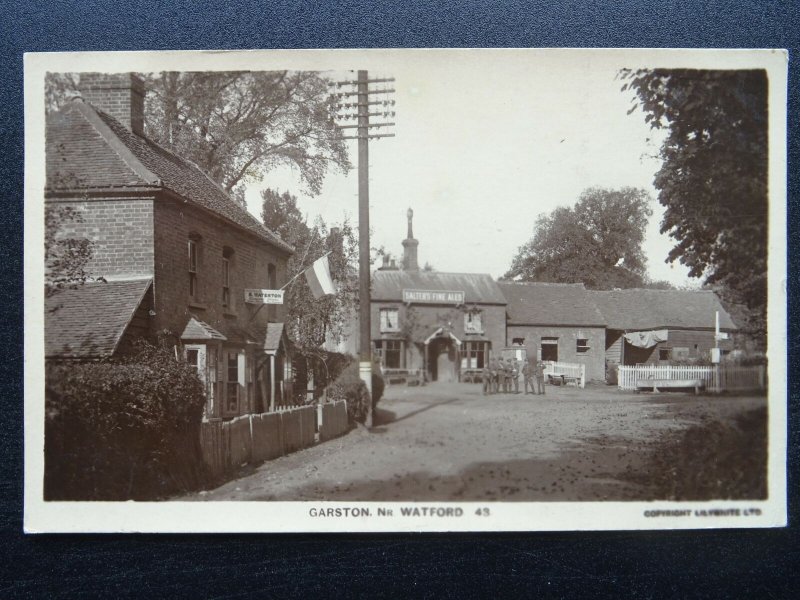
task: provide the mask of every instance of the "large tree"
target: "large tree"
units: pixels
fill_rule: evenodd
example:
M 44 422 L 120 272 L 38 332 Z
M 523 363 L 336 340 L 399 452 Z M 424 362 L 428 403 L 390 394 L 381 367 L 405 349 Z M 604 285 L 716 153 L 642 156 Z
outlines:
M 312 353 L 328 339 L 338 342 L 344 332 L 344 327 L 357 308 L 358 296 L 357 255 L 358 247 L 355 232 L 347 220 L 338 226 L 338 234 L 334 236 L 322 219 L 318 216 L 311 225 L 297 206 L 297 198 L 287 192 L 281 193 L 267 188 L 263 192 L 262 220 L 267 227 L 276 232 L 295 247 L 295 254 L 288 260 L 287 269 L 290 278 L 300 274 L 286 287 L 287 323 L 293 339 L 302 350 Z M 337 290 L 335 295 L 315 299 L 304 277 L 301 273 L 329 251 L 328 262 Z
M 650 197 L 645 190 L 627 187 L 617 190 L 591 188 L 584 191 L 573 208 L 557 208 L 549 214 L 539 215 L 535 225 L 533 238 L 520 248 L 504 278 L 525 281 L 558 282 L 566 283 L 581 282 L 591 289 L 608 289 L 618 287 L 638 287 L 646 282 L 646 259 L 642 249 L 646 226 L 652 213 Z
M 689 267 L 691 277 L 705 277 L 705 282 L 720 287 L 725 300 L 746 305 L 750 310 L 749 324 L 753 333 L 764 334 L 767 293 L 768 140 L 767 77 L 764 70 L 729 70 L 648 69 L 622 71 L 623 91 L 630 88 L 634 93 L 632 112 L 640 108 L 651 127 L 667 132 L 660 151 L 662 166 L 654 178 L 659 201 L 666 209 L 661 226 L 662 233 L 667 233 L 677 242 L 667 257 L 667 262 L 677 261 Z
M 319 73 L 302 71 L 263 71 L 259 72 L 169 72 L 141 74 L 146 84 L 145 124 L 147 136 L 182 157 L 192 160 L 229 192 L 241 194 L 241 185 L 249 181 L 260 181 L 265 173 L 279 166 L 288 166 L 297 170 L 308 194 L 319 194 L 325 176 L 331 169 L 350 170 L 346 145 L 332 118 L 328 88 L 329 79 Z M 46 101 L 48 109 L 56 108 L 80 88 L 80 77 L 74 74 L 48 73 L 46 79 Z

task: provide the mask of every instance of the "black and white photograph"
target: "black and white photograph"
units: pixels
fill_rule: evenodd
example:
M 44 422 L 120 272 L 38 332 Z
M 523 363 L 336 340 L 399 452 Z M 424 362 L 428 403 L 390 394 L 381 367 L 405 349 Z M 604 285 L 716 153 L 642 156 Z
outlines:
M 745 528 L 786 524 L 786 52 L 777 50 L 486 50 L 476 49 L 26 54 L 25 311 L 25 528 L 29 532 L 410 531 Z

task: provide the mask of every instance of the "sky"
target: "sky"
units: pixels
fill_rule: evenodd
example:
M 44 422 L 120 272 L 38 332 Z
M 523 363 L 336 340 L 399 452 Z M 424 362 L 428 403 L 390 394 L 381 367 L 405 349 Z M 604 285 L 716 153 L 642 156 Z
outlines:
M 619 68 L 642 66 L 623 62 L 626 56 L 586 52 L 578 54 L 473 53 L 432 53 L 389 65 L 387 71 L 370 70 L 370 78 L 394 76 L 395 137 L 370 141 L 370 196 L 371 246 L 383 247 L 400 259 L 406 231 L 406 210 L 414 209 L 414 233 L 419 242 L 419 264 L 430 263 L 436 270 L 484 273 L 500 278 L 507 270 L 519 247 L 531 238 L 536 217 L 560 206 L 573 206 L 584 188 L 638 186 L 651 193 L 653 213 L 644 244 L 650 278 L 680 285 L 699 285 L 681 264 L 663 262 L 674 242 L 657 232 L 663 211 L 651 182 L 661 163 L 657 157 L 661 136 L 648 127 L 640 110 L 628 115 L 633 95 L 621 91 L 622 82 L 616 78 Z M 348 216 L 355 224 L 358 209 L 356 141 L 349 141 L 353 170 L 347 175 L 330 172 L 318 197 L 305 194 L 297 172 L 287 168 L 273 171 L 247 189 L 248 210 L 260 216 L 262 186 L 291 192 L 310 219 L 320 214 L 330 226 Z M 353 73 L 332 73 L 337 78 L 353 78 Z

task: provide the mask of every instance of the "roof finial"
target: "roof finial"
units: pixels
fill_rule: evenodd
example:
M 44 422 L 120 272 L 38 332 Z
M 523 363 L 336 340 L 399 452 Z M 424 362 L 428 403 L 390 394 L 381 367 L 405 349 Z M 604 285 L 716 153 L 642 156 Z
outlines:
M 413 217 L 413 210 L 409 207 L 407 211 L 408 226 L 408 230 L 407 239 L 413 239 L 412 221 Z

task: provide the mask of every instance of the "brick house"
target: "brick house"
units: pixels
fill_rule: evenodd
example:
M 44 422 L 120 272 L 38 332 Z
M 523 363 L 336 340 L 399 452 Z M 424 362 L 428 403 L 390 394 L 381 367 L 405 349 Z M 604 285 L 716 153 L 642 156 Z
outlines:
M 135 74 L 81 74 L 81 97 L 47 118 L 46 131 L 46 159 L 47 181 L 44 198 L 47 207 L 70 206 L 79 217 L 62 223 L 59 236 L 88 238 L 95 246 L 87 271 L 106 280 L 46 294 L 45 353 L 50 360 L 88 360 L 108 358 L 127 352 L 134 338 L 166 333 L 175 341 L 175 350 L 196 367 L 208 390 L 207 419 L 226 418 L 276 408 L 291 394 L 291 352 L 283 325 L 284 307 L 246 304 L 244 288 L 278 288 L 287 280 L 286 263 L 294 249 L 249 214 L 199 168 L 146 138 L 143 131 L 144 86 Z
M 417 256 L 418 241 L 413 237 L 412 224 L 413 213 L 409 210 L 407 238 L 403 242 L 404 252 L 402 269 L 387 262 L 373 274 L 371 297 L 371 341 L 384 369 L 423 370 L 430 381 L 451 381 L 459 379 L 460 373 L 466 369 L 481 369 L 493 350 L 499 351 L 505 343 L 505 299 L 496 283 L 489 274 L 447 273 L 419 270 Z
M 525 346 L 528 357 L 536 357 L 545 361 L 557 361 L 585 365 L 586 380 L 605 380 L 605 319 L 591 299 L 583 284 L 538 283 L 500 283 L 499 287 L 507 301 L 506 346 Z
M 728 334 L 729 339 L 718 342 L 723 356 L 734 348 L 732 336 L 737 327 L 714 292 L 704 290 L 696 291 L 674 290 L 624 289 L 618 290 L 588 292 L 606 320 L 605 356 L 608 364 L 621 365 L 654 364 L 685 360 L 710 359 L 710 351 L 715 345 L 715 314 L 719 313 L 720 331 Z

